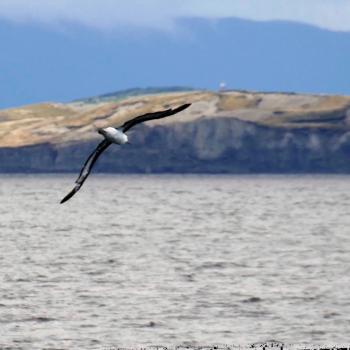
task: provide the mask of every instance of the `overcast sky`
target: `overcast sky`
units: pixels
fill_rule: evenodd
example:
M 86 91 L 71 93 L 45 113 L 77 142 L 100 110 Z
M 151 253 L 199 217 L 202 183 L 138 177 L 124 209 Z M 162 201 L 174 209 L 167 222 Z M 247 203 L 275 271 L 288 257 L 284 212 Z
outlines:
M 26 22 L 30 21 L 54 24 L 61 22 L 73 22 L 100 29 L 109 29 L 118 28 L 118 26 L 145 27 L 163 30 L 172 30 L 177 28 L 176 19 L 190 17 L 217 18 L 236 17 L 255 20 L 283 20 L 301 22 L 336 31 L 350 31 L 350 0 L 0 0 L 0 17 L 16 21 Z

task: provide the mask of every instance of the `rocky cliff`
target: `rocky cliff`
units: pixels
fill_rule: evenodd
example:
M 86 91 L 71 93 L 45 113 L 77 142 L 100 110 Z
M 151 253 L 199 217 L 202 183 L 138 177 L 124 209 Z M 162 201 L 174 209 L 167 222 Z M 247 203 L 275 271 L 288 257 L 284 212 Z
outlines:
M 130 117 L 191 102 L 192 106 L 180 114 L 162 120 L 152 121 L 134 128 L 129 132 L 132 145 L 110 147 L 100 158 L 95 171 L 118 172 L 250 173 L 294 173 L 298 172 L 325 173 L 350 173 L 350 97 L 343 96 L 309 95 L 229 91 L 218 93 L 203 91 L 178 91 L 112 99 L 114 95 L 108 95 L 108 99 L 92 99 L 67 104 L 47 103 L 0 111 L 0 172 L 78 172 L 84 161 L 100 140 L 95 127 L 118 126 Z

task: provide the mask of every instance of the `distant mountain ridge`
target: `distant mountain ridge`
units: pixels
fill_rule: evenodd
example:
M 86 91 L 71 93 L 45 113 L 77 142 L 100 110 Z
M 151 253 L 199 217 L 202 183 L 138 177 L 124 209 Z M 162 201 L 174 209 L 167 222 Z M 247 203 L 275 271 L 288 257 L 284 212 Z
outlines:
M 48 26 L 32 25 L 25 23 L 11 23 L 0 19 L 1 54 L 0 59 L 0 108 L 44 101 L 71 101 L 77 97 L 94 96 L 104 91 L 111 91 L 133 86 L 192 86 L 214 90 L 218 89 L 220 82 L 225 81 L 228 88 L 261 91 L 290 91 L 341 94 L 350 94 L 348 67 L 350 60 L 350 33 L 332 32 L 306 25 L 286 22 L 257 22 L 232 18 L 214 21 L 190 18 L 181 21 L 178 32 L 145 31 L 133 33 L 101 32 L 74 25 L 62 31 Z

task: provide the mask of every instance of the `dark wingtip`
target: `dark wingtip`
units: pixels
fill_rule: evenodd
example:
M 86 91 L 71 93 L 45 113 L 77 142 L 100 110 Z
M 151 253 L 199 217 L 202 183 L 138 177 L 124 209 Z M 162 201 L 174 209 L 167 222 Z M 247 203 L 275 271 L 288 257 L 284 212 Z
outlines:
M 67 198 L 67 196 L 63 198 L 60 202 L 60 204 L 62 204 L 66 202 L 66 200 L 67 202 L 69 198 Z
M 69 200 L 77 191 L 77 189 L 75 188 L 65 196 L 60 202 L 60 204 L 62 204 Z
M 191 103 L 186 103 L 188 104 L 184 104 L 174 109 L 173 111 L 179 112 L 189 107 L 190 105 L 191 107 Z

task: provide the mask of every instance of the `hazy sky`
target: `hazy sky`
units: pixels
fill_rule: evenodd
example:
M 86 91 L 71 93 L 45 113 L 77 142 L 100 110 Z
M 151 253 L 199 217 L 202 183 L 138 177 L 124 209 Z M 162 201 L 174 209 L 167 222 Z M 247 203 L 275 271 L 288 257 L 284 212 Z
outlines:
M 350 48 L 350 0 L 0 0 L 0 108 L 44 101 L 69 101 L 77 98 L 96 95 L 133 87 L 186 86 L 198 88 L 217 89 L 221 81 L 226 81 L 228 88 L 264 91 L 283 91 L 342 94 L 350 94 L 349 76 Z
M 120 26 L 146 27 L 168 30 L 176 28 L 176 19 L 187 17 L 216 18 L 236 17 L 255 20 L 281 20 L 294 21 L 314 25 L 319 27 L 337 31 L 350 31 L 350 0 L 1 0 L 0 7 L 0 16 L 15 21 L 29 21 L 44 22 L 52 24 L 66 22 L 77 23 L 101 29 L 108 29 Z

